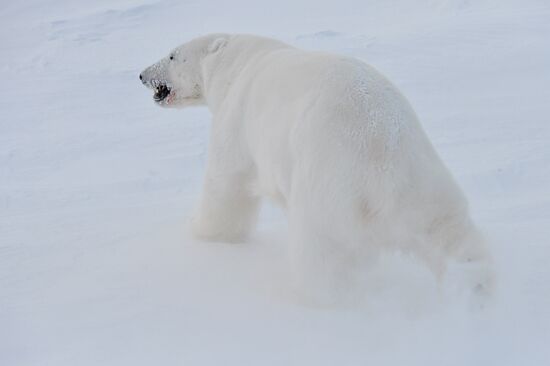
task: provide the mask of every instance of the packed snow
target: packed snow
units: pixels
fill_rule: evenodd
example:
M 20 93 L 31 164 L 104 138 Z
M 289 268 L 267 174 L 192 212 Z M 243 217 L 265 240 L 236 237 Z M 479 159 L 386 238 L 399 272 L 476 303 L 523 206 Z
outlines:
M 0 205 L 0 365 L 535 365 L 550 365 L 550 86 L 550 3 L 544 0 L 289 1 L 258 2 L 254 1 L 101 0 L 85 2 L 28 0 L 7 2 L 0 8 Z M 369 278 L 369 296 L 359 305 L 328 308 L 302 304 L 291 290 L 286 252 L 288 230 L 284 213 L 266 203 L 256 232 L 247 244 L 205 243 L 191 239 L 186 228 L 200 189 L 208 140 L 210 113 L 204 108 L 180 110 L 159 109 L 138 79 L 139 72 L 178 45 L 197 36 L 213 32 L 252 33 L 276 38 L 301 48 L 328 51 L 358 58 L 370 63 L 392 80 L 410 100 L 432 142 L 468 197 L 473 217 L 490 239 L 498 273 L 498 291 L 491 304 L 481 310 L 471 309 L 461 291 L 438 287 L 428 270 L 403 255 L 389 254 L 380 259 Z

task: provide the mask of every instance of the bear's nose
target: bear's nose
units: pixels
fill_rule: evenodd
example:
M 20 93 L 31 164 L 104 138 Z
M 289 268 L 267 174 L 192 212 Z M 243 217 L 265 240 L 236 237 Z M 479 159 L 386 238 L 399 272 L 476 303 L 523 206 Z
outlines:
M 143 80 L 142 74 L 140 74 L 139 77 L 140 80 Z

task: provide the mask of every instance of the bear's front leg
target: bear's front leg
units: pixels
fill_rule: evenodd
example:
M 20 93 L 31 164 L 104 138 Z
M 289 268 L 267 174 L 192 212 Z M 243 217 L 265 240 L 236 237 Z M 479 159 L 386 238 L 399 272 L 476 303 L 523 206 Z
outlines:
M 226 177 L 217 175 L 214 177 L 207 175 L 198 209 L 192 221 L 192 231 L 194 236 L 199 239 L 211 241 L 236 242 L 243 242 L 256 222 L 259 203 L 259 199 L 251 194 L 247 188 L 248 182 L 236 177 Z
M 224 132 L 214 129 L 210 143 L 208 160 L 203 189 L 198 207 L 192 221 L 192 233 L 196 238 L 209 241 L 240 242 L 244 241 L 256 222 L 259 206 L 259 197 L 253 194 L 251 188 L 251 182 L 254 176 L 252 164 L 244 158 L 239 146 L 232 146 L 227 144 L 227 140 L 221 141 L 220 135 Z

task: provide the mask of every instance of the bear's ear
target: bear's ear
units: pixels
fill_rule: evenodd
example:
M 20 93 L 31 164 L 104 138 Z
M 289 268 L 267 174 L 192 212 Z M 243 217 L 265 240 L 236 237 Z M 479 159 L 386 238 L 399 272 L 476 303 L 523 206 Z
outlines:
M 221 37 L 216 39 L 211 42 L 208 48 L 208 53 L 214 53 L 224 48 L 227 43 L 228 39 L 224 38 Z

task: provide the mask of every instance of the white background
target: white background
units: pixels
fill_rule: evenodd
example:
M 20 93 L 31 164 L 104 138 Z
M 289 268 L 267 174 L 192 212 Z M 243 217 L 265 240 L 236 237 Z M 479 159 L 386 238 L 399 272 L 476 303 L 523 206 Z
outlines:
M 256 1 L 28 0 L 1 2 L 0 15 L 0 365 L 549 365 L 550 361 L 550 5 L 548 1 L 447 0 L 281 1 L 262 4 Z M 470 312 L 459 294 L 440 295 L 428 272 L 405 257 L 384 257 L 373 275 L 371 296 L 361 306 L 327 309 L 301 305 L 289 291 L 286 257 L 287 228 L 283 214 L 270 206 L 263 211 L 259 228 L 248 244 L 200 243 L 190 239 L 185 227 L 201 186 L 210 116 L 206 109 L 168 110 L 155 107 L 151 94 L 138 80 L 139 72 L 181 43 L 204 33 L 223 32 L 253 33 L 277 38 L 302 48 L 330 51 L 363 59 L 388 76 L 411 101 L 434 145 L 468 196 L 474 218 L 490 237 L 499 273 L 499 292 L 492 305 L 481 312 Z

